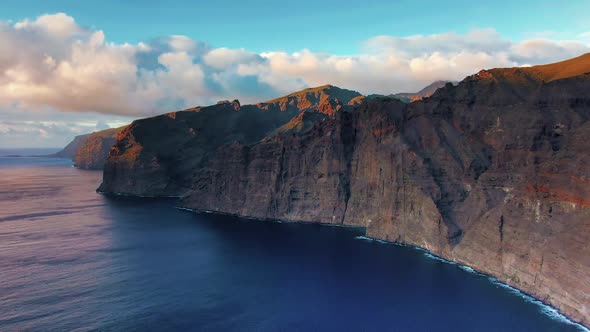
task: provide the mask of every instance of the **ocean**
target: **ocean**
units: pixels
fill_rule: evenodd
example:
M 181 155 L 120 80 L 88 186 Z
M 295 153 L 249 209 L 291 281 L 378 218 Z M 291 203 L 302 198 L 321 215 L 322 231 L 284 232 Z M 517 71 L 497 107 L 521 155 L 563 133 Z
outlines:
M 255 221 L 225 216 L 202 214 L 176 209 L 176 201 L 171 199 L 144 199 L 106 196 L 94 192 L 101 180 L 102 172 L 77 170 L 69 160 L 23 156 L 53 152 L 48 150 L 0 151 L 0 331 L 579 331 L 584 330 L 540 303 L 467 268 L 447 263 L 420 250 L 367 239 L 360 228 L 327 227 L 320 225 Z

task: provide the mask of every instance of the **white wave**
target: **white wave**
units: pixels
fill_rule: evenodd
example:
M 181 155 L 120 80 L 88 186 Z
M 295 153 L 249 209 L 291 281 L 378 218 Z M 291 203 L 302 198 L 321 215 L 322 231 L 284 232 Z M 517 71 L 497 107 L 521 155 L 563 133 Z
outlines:
M 431 259 L 446 263 L 454 265 L 456 265 L 456 263 L 446 260 L 438 256 L 436 256 L 426 251 L 424 251 L 424 256 L 425 256 Z
M 360 240 L 366 241 L 369 242 L 375 242 L 385 244 L 391 244 L 391 243 L 386 241 L 373 238 L 365 236 L 356 236 L 355 239 Z
M 574 326 L 580 329 L 581 331 L 590 332 L 590 329 L 582 325 L 571 320 L 567 317 L 562 314 L 556 309 L 536 298 L 530 295 L 525 293 L 518 289 L 511 286 L 500 281 L 496 278 L 491 276 L 487 276 L 489 281 L 496 285 L 505 289 L 523 299 L 527 302 L 537 305 L 542 313 L 546 315 L 552 319 Z
M 469 272 L 470 273 L 476 273 L 476 271 L 472 268 L 468 266 L 464 265 L 459 265 L 459 267 L 465 271 Z

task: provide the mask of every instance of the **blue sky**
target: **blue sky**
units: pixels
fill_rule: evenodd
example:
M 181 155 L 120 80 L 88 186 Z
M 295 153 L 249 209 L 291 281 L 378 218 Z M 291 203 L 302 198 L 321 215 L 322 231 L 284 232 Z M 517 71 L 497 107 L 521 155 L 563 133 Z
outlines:
M 125 124 L 134 119 L 228 99 L 239 99 L 243 104 L 259 102 L 312 86 L 332 84 L 365 94 L 380 93 L 415 92 L 436 80 L 460 80 L 482 69 L 534 65 L 564 60 L 590 52 L 590 1 L 454 1 L 317 1 L 306 0 L 281 2 L 265 0 L 235 1 L 136 1 L 64 1 L 3 0 L 0 4 L 0 147 L 62 147 L 76 135 Z
M 257 52 L 272 50 L 296 51 L 305 48 L 318 52 L 326 52 L 334 54 L 355 54 L 361 41 L 377 35 L 406 36 L 420 34 L 424 35 L 445 32 L 463 33 L 473 29 L 492 27 L 503 36 L 516 41 L 540 35 L 572 39 L 582 31 L 590 31 L 590 1 L 584 0 L 553 1 L 541 0 L 534 1 L 524 0 L 473 1 L 457 0 L 444 1 L 340 0 L 315 1 L 311 0 L 285 1 L 256 0 L 174 1 L 131 0 L 74 1 L 2 0 L 0 16 L 3 20 L 16 20 L 35 17 L 45 13 L 64 12 L 76 18 L 77 22 L 84 26 L 104 30 L 110 41 L 135 43 L 157 37 L 180 34 L 209 43 L 217 47 L 244 48 Z

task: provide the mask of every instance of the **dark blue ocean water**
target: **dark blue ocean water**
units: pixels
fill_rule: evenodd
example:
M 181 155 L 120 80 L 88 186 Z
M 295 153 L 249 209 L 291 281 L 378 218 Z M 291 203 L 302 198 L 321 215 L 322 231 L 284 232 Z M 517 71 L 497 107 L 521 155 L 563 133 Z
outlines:
M 420 250 L 362 239 L 362 230 L 314 225 L 264 222 L 210 215 L 200 215 L 176 209 L 172 200 L 137 199 L 103 196 L 94 192 L 102 173 L 75 169 L 64 159 L 0 157 L 0 331 L 295 331 L 580 331 L 580 327 L 568 323 L 544 307 L 475 273 L 428 257 Z

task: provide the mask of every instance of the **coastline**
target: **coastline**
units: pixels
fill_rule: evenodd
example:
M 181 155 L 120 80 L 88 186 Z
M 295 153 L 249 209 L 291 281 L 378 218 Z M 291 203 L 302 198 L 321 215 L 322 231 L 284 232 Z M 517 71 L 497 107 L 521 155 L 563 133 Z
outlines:
M 531 294 L 510 285 L 495 276 L 475 269 L 470 266 L 438 256 L 427 249 L 416 245 L 400 242 L 394 242 L 368 236 L 366 233 L 367 228 L 363 226 L 340 224 L 342 223 L 327 223 L 299 220 L 285 220 L 238 215 L 238 214 L 215 211 L 190 208 L 183 206 L 174 206 L 174 208 L 180 210 L 198 214 L 205 214 L 220 215 L 265 222 L 301 224 L 313 224 L 328 227 L 337 227 L 362 229 L 365 235 L 355 237 L 355 239 L 396 246 L 412 248 L 421 252 L 428 258 L 448 264 L 454 265 L 469 273 L 473 273 L 486 278 L 492 283 L 504 288 L 528 302 L 539 306 L 541 312 L 552 319 L 574 326 L 585 332 L 590 332 L 590 326 L 586 326 L 580 322 L 575 320 L 561 311 Z M 174 198 L 179 199 L 183 196 L 159 196 L 137 195 L 122 193 L 115 193 L 96 190 L 97 193 L 106 196 L 110 195 L 122 197 L 151 198 Z
M 326 223 L 306 221 L 281 220 L 243 216 L 235 214 L 206 210 L 194 209 L 181 206 L 175 206 L 176 209 L 198 214 L 209 214 L 229 216 L 244 219 L 266 222 L 282 223 L 305 224 L 313 224 L 323 226 L 362 229 L 365 235 L 355 237 L 355 239 L 389 245 L 412 248 L 423 253 L 425 257 L 445 263 L 453 265 L 467 272 L 475 274 L 486 278 L 492 283 L 507 290 L 516 295 L 522 298 L 527 302 L 537 305 L 542 313 L 553 319 L 576 327 L 585 332 L 590 332 L 590 326 L 585 326 L 580 322 L 573 319 L 561 311 L 531 294 L 510 285 L 504 282 L 496 276 L 477 270 L 467 265 L 438 256 L 427 249 L 416 245 L 399 242 L 393 242 L 371 237 L 366 235 L 366 227 L 333 223 Z M 164 196 L 159 197 L 166 198 Z

